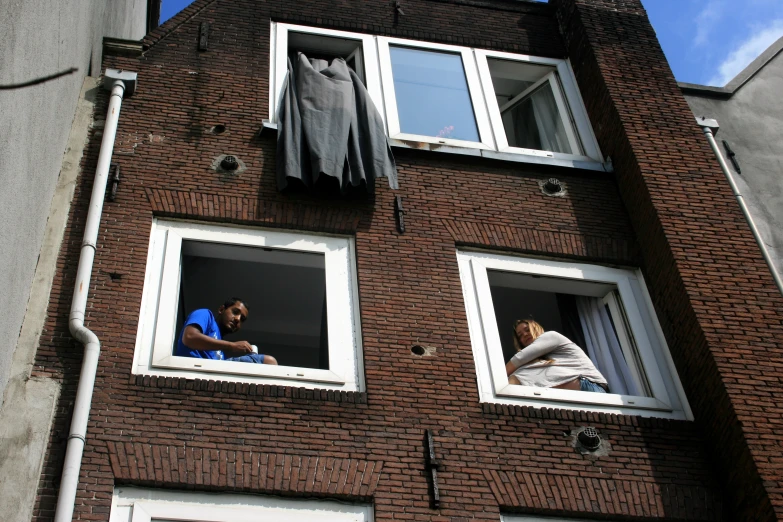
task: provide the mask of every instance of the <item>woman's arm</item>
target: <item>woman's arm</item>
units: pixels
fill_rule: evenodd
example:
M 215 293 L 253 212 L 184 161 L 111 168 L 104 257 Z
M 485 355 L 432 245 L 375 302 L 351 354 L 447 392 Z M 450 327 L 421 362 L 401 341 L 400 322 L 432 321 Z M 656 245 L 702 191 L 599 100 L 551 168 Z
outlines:
M 236 357 L 253 353 L 251 345 L 246 341 L 239 341 L 233 342 L 215 339 L 202 333 L 197 326 L 192 324 L 185 327 L 181 341 L 188 347 L 195 350 L 210 351 L 222 350 L 226 357 Z
M 512 357 L 506 365 L 507 376 L 509 375 L 522 365 L 546 355 L 567 342 L 567 338 L 558 333 L 553 331 L 543 333 L 529 345 Z

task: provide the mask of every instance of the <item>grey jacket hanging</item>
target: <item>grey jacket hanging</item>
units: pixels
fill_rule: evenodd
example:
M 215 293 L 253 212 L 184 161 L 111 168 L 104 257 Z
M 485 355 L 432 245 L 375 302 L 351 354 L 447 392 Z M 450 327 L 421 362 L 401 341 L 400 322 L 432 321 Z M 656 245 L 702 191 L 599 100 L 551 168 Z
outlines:
M 287 80 L 283 89 L 278 114 L 277 171 L 278 186 L 280 190 L 287 187 L 291 179 L 300 180 L 306 187 L 312 187 L 322 175 L 331 176 L 338 181 L 341 192 L 345 193 L 349 187 L 358 187 L 364 183 L 368 192 L 373 193 L 375 177 L 388 177 L 390 188 L 397 189 L 396 165 L 386 137 L 382 120 L 361 80 L 342 58 L 333 59 L 330 66 L 325 60 L 310 59 L 298 52 L 295 70 L 289 59 Z

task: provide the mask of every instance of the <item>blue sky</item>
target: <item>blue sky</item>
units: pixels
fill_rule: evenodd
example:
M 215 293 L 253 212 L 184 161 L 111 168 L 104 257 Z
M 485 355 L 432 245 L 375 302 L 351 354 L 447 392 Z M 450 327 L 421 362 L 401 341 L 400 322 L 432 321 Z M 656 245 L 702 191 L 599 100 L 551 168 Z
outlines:
M 723 86 L 777 39 L 783 36 L 783 0 L 642 0 L 666 56 L 678 81 L 719 86 Z M 162 0 L 161 21 L 165 21 L 191 3 L 191 0 Z

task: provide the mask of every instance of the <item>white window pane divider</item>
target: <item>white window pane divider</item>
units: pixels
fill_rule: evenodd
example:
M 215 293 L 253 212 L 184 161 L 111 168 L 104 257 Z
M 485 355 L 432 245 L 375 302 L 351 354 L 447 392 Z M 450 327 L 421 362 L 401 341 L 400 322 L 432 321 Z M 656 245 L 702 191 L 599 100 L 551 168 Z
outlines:
M 565 96 L 570 101 L 571 117 L 572 117 L 584 151 L 584 155 L 597 161 L 604 161 L 594 132 L 589 120 L 581 94 L 575 80 L 574 73 L 568 60 L 564 60 L 557 63 L 558 77 Z
M 166 230 L 166 236 L 165 251 L 158 303 L 158 309 L 169 313 L 159 313 L 157 317 L 153 347 L 153 365 L 160 364 L 163 359 L 171 355 L 173 345 L 172 340 L 176 339 L 176 313 L 170 313 L 178 309 L 178 298 L 180 285 L 181 267 L 181 256 L 182 236 L 171 230 Z
M 638 346 L 628 330 L 627 325 L 627 317 L 614 292 L 610 292 L 601 300 L 609 309 L 609 310 L 620 346 L 629 369 L 638 388 L 648 394 L 652 392 L 643 369 L 643 364 L 638 353 Z
M 572 154 L 581 155 L 581 146 L 571 121 L 569 107 L 560 88 L 560 84 L 557 80 L 557 75 L 551 72 L 546 78 L 550 86 L 558 108 L 558 116 L 562 123 L 564 128 L 571 148 Z
M 490 288 L 486 267 L 474 258 L 471 263 L 475 286 L 476 295 L 479 303 L 478 308 L 483 328 L 486 344 L 488 360 L 490 365 L 490 370 L 495 389 L 500 392 L 508 386 L 508 377 L 506 373 L 501 344 Z
M 654 396 L 666 404 L 671 404 L 660 370 L 659 365 L 647 336 L 639 307 L 633 297 L 633 292 L 628 278 L 624 277 L 616 282 L 619 294 L 628 298 L 622 300 L 629 327 L 636 342 L 639 355 L 642 361 L 650 388 Z

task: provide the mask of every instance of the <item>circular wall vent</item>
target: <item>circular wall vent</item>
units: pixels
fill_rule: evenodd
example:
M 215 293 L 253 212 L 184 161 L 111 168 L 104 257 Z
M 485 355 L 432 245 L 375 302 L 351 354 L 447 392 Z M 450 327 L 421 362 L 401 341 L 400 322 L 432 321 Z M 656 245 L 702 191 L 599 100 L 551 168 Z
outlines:
M 577 438 L 581 445 L 585 448 L 592 451 L 597 450 L 601 445 L 601 439 L 596 429 L 591 427 L 587 427 L 578 434 Z

